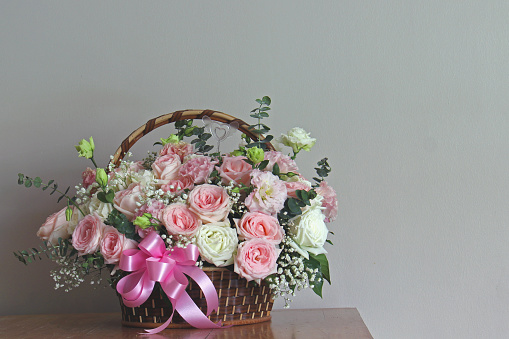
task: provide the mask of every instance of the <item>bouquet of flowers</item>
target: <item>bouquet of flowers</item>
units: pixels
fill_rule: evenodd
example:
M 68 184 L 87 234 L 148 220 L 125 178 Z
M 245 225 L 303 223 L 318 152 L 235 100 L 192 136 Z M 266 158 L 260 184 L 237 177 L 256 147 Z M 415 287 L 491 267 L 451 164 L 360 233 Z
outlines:
M 147 278 L 154 270 L 161 275 L 167 274 L 166 267 L 152 265 L 171 265 L 176 268 L 172 283 L 185 287 L 188 279 L 181 273 L 197 280 L 203 267 L 222 267 L 233 271 L 246 280 L 260 284 L 264 279 L 275 297 L 284 297 L 287 305 L 297 289 L 310 288 L 321 297 L 324 279 L 330 283 L 329 268 L 324 247 L 329 233 L 326 223 L 334 221 L 337 213 L 337 195 L 325 180 L 331 170 L 326 158 L 319 161 L 316 168 L 317 176 L 309 181 L 301 175 L 295 159 L 300 151 L 310 151 L 316 140 L 301 128 L 295 128 L 275 139 L 267 134 L 271 129 L 261 121 L 269 116 L 271 98 L 257 99 L 258 107 L 250 112 L 257 122 L 247 128 L 256 136 L 254 141 L 243 133 L 238 148 L 224 155 L 219 151 L 220 144 L 238 124 L 220 125 L 207 118 L 203 119 L 205 126 L 197 127 L 192 119 L 175 121 L 175 133 L 157 143 L 159 148 L 140 161 L 132 161 L 130 152 L 121 155 L 104 168 L 98 167 L 94 159 L 95 145 L 92 137 L 80 141 L 76 148 L 80 156 L 91 160 L 94 166 L 85 170 L 73 196 L 69 194 L 70 187 L 62 191 L 54 180 L 45 182 L 39 177 L 32 178 L 20 173 L 18 184 L 61 194 L 59 199 L 68 202 L 65 207 L 48 217 L 36 234 L 45 242 L 37 248 L 15 252 L 15 256 L 25 264 L 46 255 L 60 266 L 51 273 L 57 287 L 67 291 L 81 284 L 88 275 L 93 283 L 101 283 L 101 272 L 106 268 L 110 272 L 108 281 L 122 296 L 125 304 L 140 304 L 142 291 L 133 297 L 133 285 L 140 281 L 147 285 L 161 284 L 167 295 L 179 288 L 163 279 Z M 212 152 L 216 147 L 208 143 L 216 141 L 218 151 Z M 168 264 L 172 257 L 177 263 Z M 275 150 L 271 142 L 280 150 Z

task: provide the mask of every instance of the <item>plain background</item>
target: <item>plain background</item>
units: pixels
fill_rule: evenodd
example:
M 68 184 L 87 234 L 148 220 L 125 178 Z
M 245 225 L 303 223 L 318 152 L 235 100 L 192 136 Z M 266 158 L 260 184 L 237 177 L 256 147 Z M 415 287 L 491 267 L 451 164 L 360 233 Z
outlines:
M 117 300 L 111 289 L 86 285 L 68 293 L 54 290 L 48 271 L 54 267 L 48 260 L 24 267 L 11 252 L 39 245 L 35 232 L 48 215 L 61 207 L 47 192 L 17 186 L 17 172 L 58 181 L 61 186 L 75 185 L 88 162 L 77 156 L 73 146 L 82 138 L 95 137 L 98 163 L 103 166 L 126 135 L 153 117 L 180 109 L 211 108 L 248 120 L 256 98 L 266 95 L 273 97 L 272 115 L 268 122 L 276 136 L 295 126 L 303 127 L 319 140 L 313 150 L 298 159 L 305 176 L 312 176 L 315 162 L 327 155 L 333 170 L 329 181 L 340 194 L 339 219 L 331 225 L 334 245 L 329 248 L 333 286 L 325 286 L 323 300 L 308 292 L 296 295 L 292 308 L 357 307 L 374 338 L 506 338 L 509 333 L 509 94 L 509 3 L 503 1 L 145 1 L 0 1 L 0 159 L 1 163 L 0 314 L 119 311 Z M 134 152 L 140 159 L 158 135 Z

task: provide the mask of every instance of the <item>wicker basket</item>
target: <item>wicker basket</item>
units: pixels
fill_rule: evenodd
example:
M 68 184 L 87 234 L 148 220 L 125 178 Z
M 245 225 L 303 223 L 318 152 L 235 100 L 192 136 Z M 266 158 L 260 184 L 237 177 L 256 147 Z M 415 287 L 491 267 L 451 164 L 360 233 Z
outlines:
M 254 282 L 249 282 L 235 273 L 224 268 L 203 268 L 205 272 L 214 284 L 219 298 L 219 307 L 217 313 L 213 313 L 208 317 L 214 322 L 222 321 L 224 325 L 241 325 L 269 321 L 273 303 L 270 290 L 267 284 L 263 282 L 260 286 Z M 238 124 L 238 129 L 254 140 L 258 140 L 258 136 L 248 129 L 248 124 L 241 120 L 221 112 L 209 110 L 185 110 L 166 114 L 150 120 L 132 133 L 125 139 L 115 153 L 112 162 L 117 167 L 129 149 L 142 137 L 158 127 L 181 120 L 190 119 L 200 119 L 206 116 L 213 120 L 228 124 L 234 122 Z M 148 300 L 138 307 L 127 307 L 120 301 L 122 313 L 122 324 L 126 326 L 149 328 L 155 328 L 161 325 L 168 319 L 172 312 L 172 308 L 166 297 L 162 295 L 159 288 L 155 288 Z M 192 299 L 202 311 L 206 311 L 206 302 L 199 287 L 191 280 L 186 290 Z M 176 312 L 167 328 L 186 328 L 191 327 Z M 273 149 L 272 145 L 268 143 L 268 148 Z

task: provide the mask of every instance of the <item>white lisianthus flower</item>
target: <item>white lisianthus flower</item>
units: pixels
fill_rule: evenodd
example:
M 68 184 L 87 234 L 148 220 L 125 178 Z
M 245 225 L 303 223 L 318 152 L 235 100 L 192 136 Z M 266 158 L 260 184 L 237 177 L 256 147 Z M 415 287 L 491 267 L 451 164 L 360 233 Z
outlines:
M 236 229 L 230 227 L 229 221 L 225 222 L 216 222 L 205 224 L 203 224 L 196 234 L 196 243 L 199 249 L 202 259 L 218 267 L 224 267 L 232 264 L 234 260 L 234 256 L 238 245 L 238 241 Z
M 302 214 L 295 218 L 290 226 L 290 229 L 292 240 L 302 249 L 316 255 L 327 252 L 323 247 L 327 239 L 327 236 L 329 231 L 324 221 L 325 217 L 320 208 L 319 205 L 312 204 L 312 206 L 308 208 Z
M 287 146 L 292 147 L 294 153 L 298 153 L 301 150 L 309 151 L 314 145 L 316 141 L 316 138 L 311 138 L 309 133 L 307 133 L 303 128 L 295 127 L 288 131 L 286 135 L 282 134 L 280 138 L 279 137 L 277 141 Z
M 140 171 L 131 173 L 129 185 L 132 183 L 139 183 L 144 187 L 151 187 L 155 185 L 155 180 L 156 180 L 153 172 L 148 170 L 144 170 Z
M 86 210 L 84 210 L 85 214 L 88 210 L 89 214 L 93 214 L 96 213 L 100 218 L 103 222 L 106 219 L 113 209 L 113 205 L 110 203 L 105 203 L 100 201 L 97 197 L 97 193 L 95 193 L 90 199 L 90 200 L 86 205 Z

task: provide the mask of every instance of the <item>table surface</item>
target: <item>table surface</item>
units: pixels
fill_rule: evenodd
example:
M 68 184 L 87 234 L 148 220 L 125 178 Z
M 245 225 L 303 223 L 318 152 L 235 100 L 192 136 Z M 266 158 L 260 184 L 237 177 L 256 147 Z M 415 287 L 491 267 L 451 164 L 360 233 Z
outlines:
M 307 339 L 320 338 L 363 339 L 372 338 L 372 337 L 356 308 L 337 308 L 333 309 L 279 310 L 271 311 L 272 321 L 257 324 L 238 326 L 222 329 L 167 329 L 155 335 L 145 335 L 143 329 L 125 327 L 121 325 L 121 313 L 68 314 L 0 316 L 0 338 L 7 338 L 125 338 L 184 338 L 188 339 L 253 338 L 265 339 L 274 338 L 303 338 Z

